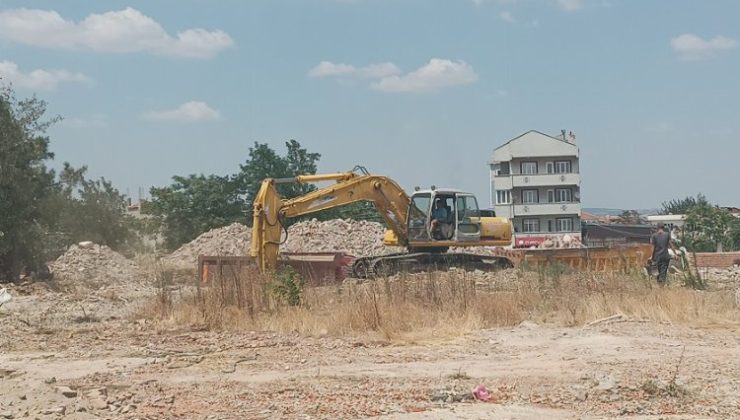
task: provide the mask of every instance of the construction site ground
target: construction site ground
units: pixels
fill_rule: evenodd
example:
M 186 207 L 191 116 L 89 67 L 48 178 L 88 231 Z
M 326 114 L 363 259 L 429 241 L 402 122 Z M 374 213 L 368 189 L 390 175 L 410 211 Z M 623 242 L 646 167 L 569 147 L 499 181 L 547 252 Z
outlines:
M 292 319 L 289 312 L 268 312 L 261 325 L 269 326 L 273 316 L 282 316 L 282 327 L 254 329 L 245 324 L 202 325 L 203 316 L 187 318 L 188 311 L 231 311 L 223 306 L 175 306 L 182 318 L 176 322 L 155 312 L 161 309 L 160 297 L 183 303 L 192 295 L 197 254 L 236 255 L 245 248 L 243 227 L 231 226 L 208 232 L 163 260 L 174 266 L 190 268 L 189 281 L 160 284 L 157 274 L 162 268 L 150 260 L 128 260 L 103 245 L 73 246 L 51 266 L 55 281 L 4 285 L 13 299 L 0 305 L 0 419 L 283 419 L 344 419 L 374 417 L 384 419 L 463 419 L 624 418 L 655 419 L 737 418 L 740 411 L 740 268 L 705 273 L 709 291 L 685 290 L 677 280 L 665 290 L 650 286 L 614 287 L 614 283 L 644 280 L 583 276 L 563 279 L 516 269 L 492 273 L 453 274 L 438 279 L 422 276 L 320 287 L 305 292 L 311 309 Z M 344 230 L 379 232 L 378 225 L 341 222 L 309 223 L 294 228 L 294 251 L 315 250 L 314 239 L 320 236 L 326 249 L 363 254 L 383 251 L 381 242 L 344 243 Z M 394 317 L 407 321 L 396 335 L 383 334 L 380 329 L 349 324 L 364 320 L 354 314 L 375 307 L 375 286 Z M 481 310 L 469 310 L 468 321 L 487 314 L 503 317 L 487 328 L 480 322 L 456 324 L 457 303 L 470 304 L 474 298 Z M 487 402 L 475 400 L 471 391 L 482 384 L 491 395 Z M 579 300 L 579 317 L 569 318 L 568 300 Z M 626 305 L 633 315 L 615 314 L 620 301 Z M 421 313 L 439 317 L 426 326 Z M 233 318 L 245 319 L 245 312 L 235 312 Z M 539 316 L 534 310 L 552 303 Z M 665 305 L 666 314 L 650 305 Z M 559 312 L 559 319 L 542 316 Z M 324 322 L 305 329 L 308 322 Z
M 592 325 L 567 328 L 524 321 L 520 326 L 476 331 L 457 338 L 397 342 L 367 338 L 320 336 L 311 337 L 260 331 L 218 332 L 189 329 L 161 329 L 146 320 L 125 315 L 140 301 L 135 293 L 115 300 L 80 298 L 74 301 L 39 286 L 11 289 L 17 295 L 3 314 L 3 333 L 0 337 L 0 418 L 241 418 L 359 418 L 373 416 L 390 419 L 453 418 L 607 418 L 621 416 L 640 418 L 734 418 L 740 410 L 740 330 L 730 326 L 689 327 L 616 318 Z M 486 385 L 492 397 L 488 403 L 470 400 L 470 390 L 479 384 Z

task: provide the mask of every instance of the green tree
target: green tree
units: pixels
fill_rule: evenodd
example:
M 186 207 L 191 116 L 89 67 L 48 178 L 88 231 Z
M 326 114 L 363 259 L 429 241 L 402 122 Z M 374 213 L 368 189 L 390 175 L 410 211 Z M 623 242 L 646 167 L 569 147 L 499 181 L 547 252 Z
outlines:
M 733 216 L 729 226 L 727 237 L 727 251 L 736 251 L 740 250 L 740 218 L 738 218 Z
M 161 233 L 165 239 L 166 248 L 173 249 L 193 239 L 205 231 L 239 221 L 251 226 L 253 201 L 265 178 L 291 178 L 298 175 L 315 174 L 321 154 L 307 151 L 296 139 L 285 142 L 286 151 L 283 156 L 266 144 L 256 142 L 249 148 L 248 157 L 237 174 L 221 177 L 217 176 L 191 175 L 187 177 L 173 176 L 174 183 L 168 187 L 150 189 L 151 199 L 143 209 L 144 213 L 154 216 Z M 287 225 L 306 218 L 315 217 L 321 220 L 336 218 L 350 218 L 362 220 L 381 220 L 371 203 L 355 203 L 341 208 L 328 210 L 301 218 L 285 221 Z M 279 183 L 276 188 L 283 198 L 288 199 L 304 195 L 316 189 L 315 184 Z
M 664 215 L 675 214 L 673 215 L 687 214 L 690 209 L 697 205 L 701 205 L 708 204 L 706 197 L 699 193 L 696 198 L 690 196 L 683 199 L 675 199 L 662 203 L 660 214 Z
M 12 279 L 17 277 L 24 266 L 35 270 L 45 259 L 43 241 L 45 229 L 43 225 L 43 199 L 53 188 L 54 172 L 46 168 L 46 162 L 54 156 L 49 150 L 49 139 L 45 134 L 48 127 L 59 118 L 44 119 L 47 103 L 34 97 L 26 100 L 17 100 L 12 90 L 4 86 L 0 91 L 0 278 Z
M 715 251 L 724 250 L 725 247 L 732 247 L 731 236 L 731 227 L 734 227 L 734 218 L 728 211 L 712 205 L 705 201 L 697 204 L 690 208 L 686 214 L 684 233 L 684 239 L 689 245 L 691 250 L 696 251 Z
M 191 241 L 203 232 L 235 222 L 245 222 L 246 217 L 244 213 L 245 208 L 243 200 L 240 195 L 237 182 L 230 176 L 222 177 L 218 176 L 191 175 L 187 177 L 173 176 L 174 183 L 167 187 L 150 189 L 151 200 L 145 204 L 142 212 L 154 216 L 158 223 L 164 238 L 164 246 L 169 249 L 174 249 L 187 242 Z
M 54 193 L 46 200 L 47 211 L 56 215 L 51 214 L 48 218 L 50 227 L 61 237 L 64 244 L 88 241 L 106 245 L 118 251 L 127 251 L 138 244 L 138 238 L 134 229 L 135 222 L 132 216 L 126 214 L 126 198 L 105 178 L 94 180 L 86 179 L 87 167 L 76 169 L 65 163 L 56 183 Z
M 306 174 L 315 174 L 321 154 L 309 152 L 295 140 L 290 140 L 285 143 L 287 151 L 286 156 L 281 156 L 266 144 L 256 143 L 249 150 L 249 156 L 245 163 L 240 166 L 240 173 L 236 176 L 241 192 L 247 196 L 246 204 L 250 208 L 263 180 L 267 178 L 288 178 Z M 314 190 L 315 186 L 309 184 L 283 183 L 276 186 L 278 191 L 284 198 L 292 198 L 303 195 Z
M 245 223 L 251 225 L 251 211 L 253 200 L 261 185 L 263 179 L 270 177 L 274 178 L 293 177 L 300 174 L 315 174 L 320 154 L 309 152 L 294 139 L 285 143 L 287 151 L 285 155 L 280 155 L 268 145 L 256 142 L 249 150 L 249 155 L 245 163 L 240 166 L 240 172 L 234 175 L 220 176 L 190 175 L 186 177 L 178 176 L 173 177 L 173 184 L 166 187 L 150 189 L 151 201 L 145 205 L 142 212 L 154 216 L 163 235 L 166 248 L 173 249 L 195 238 L 203 232 L 235 222 Z M 283 196 L 289 198 L 310 192 L 314 187 L 310 185 L 302 185 L 288 183 L 279 185 L 278 189 Z
M 624 210 L 620 215 L 620 223 L 624 224 L 635 225 L 639 225 L 644 223 L 642 218 L 639 213 L 635 210 Z
M 66 163 L 58 176 L 45 165 L 55 156 L 49 151 L 49 139 L 45 134 L 50 125 L 59 120 L 59 116 L 45 120 L 46 103 L 34 97 L 19 101 L 10 87 L 2 87 L 0 91 L 0 278 L 15 279 L 22 270 L 36 271 L 43 270 L 46 262 L 65 250 L 71 243 L 90 240 L 119 249 L 132 244 L 135 237 L 132 231 L 129 217 L 125 215 L 124 198 L 106 179 L 90 180 L 85 178 L 87 168 L 74 169 Z

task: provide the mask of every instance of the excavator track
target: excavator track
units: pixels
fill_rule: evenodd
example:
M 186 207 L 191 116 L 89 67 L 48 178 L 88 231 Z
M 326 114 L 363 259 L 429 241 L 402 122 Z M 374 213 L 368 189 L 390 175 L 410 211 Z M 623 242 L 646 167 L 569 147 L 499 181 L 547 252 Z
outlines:
M 355 259 L 352 268 L 352 276 L 356 278 L 367 279 L 390 276 L 403 272 L 412 273 L 434 271 L 446 271 L 453 268 L 467 270 L 495 271 L 513 267 L 513 263 L 505 257 L 463 253 L 443 253 L 418 252 L 414 253 L 402 253 L 371 257 L 362 257 Z

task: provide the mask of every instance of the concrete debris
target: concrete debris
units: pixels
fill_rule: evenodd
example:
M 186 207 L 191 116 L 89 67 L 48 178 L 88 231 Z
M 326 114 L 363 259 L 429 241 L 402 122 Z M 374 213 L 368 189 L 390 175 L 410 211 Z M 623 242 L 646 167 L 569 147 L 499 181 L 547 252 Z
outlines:
M 538 246 L 534 246 L 531 248 L 542 248 L 546 249 L 559 248 L 583 248 L 584 246 L 577 237 L 572 237 L 569 235 L 565 235 L 561 237 L 557 237 L 549 238 L 545 240 Z
M 103 287 L 142 282 L 144 277 L 137 264 L 104 245 L 93 244 L 89 246 L 72 245 L 66 252 L 50 265 L 50 270 L 56 283 L 66 290 L 79 288 L 98 289 Z
M 734 268 L 700 268 L 699 273 L 703 279 L 707 281 L 709 284 L 710 289 L 717 290 L 734 290 L 740 282 L 740 268 L 732 267 Z
M 0 288 L 0 306 L 12 300 L 12 296 L 11 295 L 7 290 L 6 288 L 2 288 L 1 290 Z
M 43 411 L 42 414 L 47 415 L 65 415 L 66 411 L 66 406 L 57 406 Z
M 91 399 L 90 404 L 91 408 L 99 410 L 103 410 L 107 408 L 108 406 L 107 402 L 103 399 L 98 397 Z
M 163 262 L 178 268 L 193 268 L 197 263 L 199 255 L 218 256 L 244 256 L 249 255 L 249 249 L 251 238 L 251 229 L 244 225 L 239 223 L 235 223 L 219 228 L 213 229 L 200 235 L 194 240 L 182 246 L 171 254 L 163 258 Z
M 57 387 L 57 392 L 68 398 L 76 398 L 77 396 L 77 391 L 65 386 L 61 386 Z
M 383 244 L 383 238 L 386 228 L 381 224 L 376 222 L 334 219 L 327 221 L 320 221 L 314 219 L 294 224 L 289 228 L 287 241 L 280 251 L 285 252 L 343 252 L 356 256 L 371 256 L 402 252 L 404 248 L 396 247 L 388 247 Z
M 618 386 L 618 381 L 612 375 L 608 374 L 600 374 L 602 375 L 597 375 L 595 379 L 598 383 L 595 389 L 602 391 L 614 391 Z

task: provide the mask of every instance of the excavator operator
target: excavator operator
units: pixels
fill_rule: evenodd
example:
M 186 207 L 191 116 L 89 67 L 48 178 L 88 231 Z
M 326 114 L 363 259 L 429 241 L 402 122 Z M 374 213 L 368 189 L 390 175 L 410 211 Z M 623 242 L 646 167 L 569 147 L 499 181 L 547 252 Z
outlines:
M 434 208 L 432 214 L 430 226 L 433 239 L 448 239 L 449 223 L 448 224 L 449 216 L 448 209 L 445 205 L 442 199 L 438 198 L 435 202 Z

